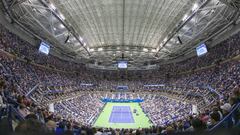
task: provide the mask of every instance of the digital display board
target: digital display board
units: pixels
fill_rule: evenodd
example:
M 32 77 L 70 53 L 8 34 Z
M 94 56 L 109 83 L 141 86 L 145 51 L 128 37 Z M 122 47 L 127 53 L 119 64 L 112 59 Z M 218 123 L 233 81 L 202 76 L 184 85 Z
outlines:
M 41 42 L 39 49 L 39 52 L 44 54 L 48 55 L 50 50 L 50 46 L 46 43 L 45 42 Z
M 206 45 L 204 43 L 200 45 L 196 48 L 196 51 L 198 56 L 202 56 L 206 54 L 208 51 Z

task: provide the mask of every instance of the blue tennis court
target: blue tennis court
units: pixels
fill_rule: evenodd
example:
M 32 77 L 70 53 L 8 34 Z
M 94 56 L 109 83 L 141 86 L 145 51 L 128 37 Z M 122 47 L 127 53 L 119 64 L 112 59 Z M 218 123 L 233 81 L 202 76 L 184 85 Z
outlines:
M 134 118 L 133 118 L 130 106 L 113 106 L 111 114 L 109 119 L 109 123 L 134 123 Z

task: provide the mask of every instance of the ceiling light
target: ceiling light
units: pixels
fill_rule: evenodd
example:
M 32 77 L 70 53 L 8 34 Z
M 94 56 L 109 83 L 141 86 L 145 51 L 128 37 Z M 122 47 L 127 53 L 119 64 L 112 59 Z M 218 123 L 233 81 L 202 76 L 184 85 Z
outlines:
M 33 8 L 33 11 L 36 12 L 37 12 L 36 8 Z
M 83 46 L 86 46 L 86 43 L 84 41 Z
M 92 48 L 88 50 L 91 52 L 93 52 L 95 50 Z
M 165 42 L 167 41 L 167 37 L 162 41 Z
M 57 30 L 54 26 L 53 29 L 55 32 Z
M 185 21 L 188 17 L 187 13 L 186 16 L 185 14 L 182 20 L 183 21 Z
M 156 49 L 152 49 L 152 52 L 157 52 L 157 50 Z
M 103 51 L 103 48 L 98 48 L 98 51 Z
M 82 43 L 83 39 L 81 36 L 80 37 L 79 35 L 79 39 Z
M 65 18 L 63 14 L 59 13 L 59 17 L 63 20 L 65 20 Z
M 195 3 L 192 8 L 192 11 L 194 11 L 198 8 L 198 4 L 196 3 Z
M 214 13 L 216 11 L 213 9 L 212 8 L 211 13 Z
M 59 27 L 63 29 L 64 28 L 66 27 L 62 24 L 60 24 Z
M 49 4 L 49 8 L 53 10 L 56 10 L 55 4 L 54 6 L 51 2 L 51 4 Z
M 144 53 L 145 52 L 148 52 L 148 49 L 147 48 L 143 48 Z
M 190 27 L 186 25 L 181 29 L 184 31 L 188 30 Z

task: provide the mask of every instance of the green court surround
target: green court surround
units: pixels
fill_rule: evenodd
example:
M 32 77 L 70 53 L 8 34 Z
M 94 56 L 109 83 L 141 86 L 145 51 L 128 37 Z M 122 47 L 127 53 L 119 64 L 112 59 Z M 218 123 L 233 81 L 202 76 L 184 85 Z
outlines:
M 143 111 L 139 104 L 140 103 L 106 103 L 106 104 L 103 110 L 99 116 L 94 124 L 94 127 L 115 128 L 113 129 L 120 128 L 118 129 L 124 128 L 131 129 L 144 128 L 148 128 L 152 126 L 152 124 L 149 119 Z M 130 106 L 133 116 L 135 123 L 128 123 L 130 124 L 122 123 L 109 123 L 109 119 L 112 111 L 112 107 L 115 106 Z M 136 113 L 133 113 L 133 111 L 135 109 L 136 109 L 138 114 L 139 114 L 137 117 Z

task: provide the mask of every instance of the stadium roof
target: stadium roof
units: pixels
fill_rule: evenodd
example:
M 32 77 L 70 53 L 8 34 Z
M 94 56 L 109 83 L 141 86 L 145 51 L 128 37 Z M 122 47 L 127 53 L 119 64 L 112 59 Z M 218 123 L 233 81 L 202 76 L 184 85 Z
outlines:
M 193 52 L 195 47 L 201 42 L 206 41 L 216 34 L 222 31 L 235 21 L 238 16 L 236 13 L 239 6 L 234 0 L 230 1 L 220 0 L 26 0 L 22 1 L 12 0 L 2 0 L 11 18 L 20 25 L 26 28 L 35 34 L 40 38 L 51 43 L 53 47 L 78 60 L 84 60 L 95 65 L 100 64 L 104 68 L 112 68 L 117 61 L 123 58 L 129 61 L 129 66 L 135 68 L 144 66 L 151 61 L 157 61 L 157 62 L 176 59 L 180 56 Z

